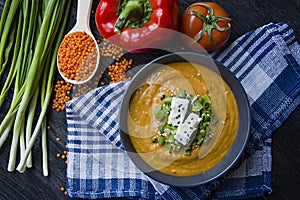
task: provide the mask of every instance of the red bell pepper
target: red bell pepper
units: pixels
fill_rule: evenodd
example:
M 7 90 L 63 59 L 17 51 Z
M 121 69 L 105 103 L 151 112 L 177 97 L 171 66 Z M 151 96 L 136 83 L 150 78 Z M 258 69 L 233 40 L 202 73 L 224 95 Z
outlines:
M 172 31 L 168 32 L 167 30 L 177 30 L 179 25 L 179 6 L 176 0 L 101 0 L 98 5 L 95 15 L 95 19 L 98 30 L 102 37 L 107 39 L 134 53 L 140 53 L 149 48 L 154 48 L 161 47 L 161 45 L 166 44 L 173 36 Z

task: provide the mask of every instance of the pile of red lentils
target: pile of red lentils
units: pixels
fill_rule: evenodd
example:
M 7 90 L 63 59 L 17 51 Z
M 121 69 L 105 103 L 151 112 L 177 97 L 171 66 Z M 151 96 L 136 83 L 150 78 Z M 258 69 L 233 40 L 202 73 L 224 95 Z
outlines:
M 96 46 L 97 45 L 94 41 L 90 35 L 83 31 L 78 32 L 74 32 L 66 35 L 63 40 L 60 46 L 58 53 L 58 65 L 61 72 L 66 78 L 72 80 L 83 81 L 89 78 L 93 73 L 97 64 L 97 58 L 98 54 Z

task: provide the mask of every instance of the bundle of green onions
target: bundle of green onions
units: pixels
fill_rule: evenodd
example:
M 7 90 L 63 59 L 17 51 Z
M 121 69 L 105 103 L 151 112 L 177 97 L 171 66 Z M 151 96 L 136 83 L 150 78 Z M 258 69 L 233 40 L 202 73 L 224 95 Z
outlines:
M 46 177 L 48 174 L 48 164 L 46 120 L 46 113 L 50 100 L 52 91 L 54 75 L 56 70 L 56 57 L 59 46 L 63 38 L 66 24 L 71 5 L 71 1 L 67 0 L 6 0 L 2 12 L 0 23 L 0 78 L 2 79 L 6 70 L 8 72 L 0 94 L 0 107 L 6 99 L 7 93 L 9 89 L 13 89 L 14 93 L 10 103 L 10 107 L 0 125 L 0 149 L 8 138 L 9 134 L 13 134 L 8 165 L 8 171 L 13 171 L 16 169 L 21 172 L 25 172 L 26 167 L 32 167 L 32 148 L 38 135 L 42 132 L 43 172 Z M 20 157 L 18 166 L 16 166 L 17 160 L 18 148 Z M 34 116 L 38 113 L 38 120 L 34 123 Z M 41 105 L 39 110 L 36 105 Z

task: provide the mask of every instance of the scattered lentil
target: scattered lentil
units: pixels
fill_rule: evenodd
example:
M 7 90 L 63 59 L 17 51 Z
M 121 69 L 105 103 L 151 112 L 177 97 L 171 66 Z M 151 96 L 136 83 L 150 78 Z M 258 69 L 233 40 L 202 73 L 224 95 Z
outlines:
M 95 42 L 87 33 L 83 31 L 71 33 L 65 36 L 62 42 L 58 52 L 58 65 L 60 70 L 65 77 L 71 80 L 83 81 L 90 77 L 94 71 L 97 64 L 97 54 L 98 54 Z
M 101 56 L 105 57 L 109 57 L 116 61 L 119 61 L 123 55 L 124 55 L 125 51 L 124 49 L 120 47 L 115 44 L 112 43 L 105 39 L 104 39 L 102 43 L 100 45 L 100 52 Z
M 133 59 L 128 60 L 125 58 L 120 62 L 116 62 L 108 67 L 108 75 L 110 76 L 111 80 L 110 84 L 122 81 L 128 80 L 132 79 L 130 77 L 126 78 L 126 71 L 131 68 L 133 61 Z
M 85 94 L 93 89 L 95 89 L 97 86 L 98 84 L 99 83 L 93 80 L 91 80 L 86 83 L 78 85 L 74 85 L 72 93 L 74 94 L 71 94 L 75 97 L 77 97 L 81 95 Z
M 60 138 L 58 137 L 57 136 L 56 141 L 60 141 Z
M 57 153 L 56 156 L 57 157 L 59 158 L 61 155 L 60 153 Z
M 71 100 L 71 96 L 70 98 L 72 87 L 73 89 L 73 84 L 70 83 L 63 80 L 58 80 L 60 81 L 57 81 L 54 87 L 54 89 L 55 95 L 53 100 L 52 107 L 54 109 L 58 112 L 59 112 L 65 109 L 65 103 Z

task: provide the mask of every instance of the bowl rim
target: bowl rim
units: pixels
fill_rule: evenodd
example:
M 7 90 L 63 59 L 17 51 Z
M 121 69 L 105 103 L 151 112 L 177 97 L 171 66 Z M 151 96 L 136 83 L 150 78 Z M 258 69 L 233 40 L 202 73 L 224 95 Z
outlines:
M 157 181 L 171 186 L 182 187 L 193 187 L 210 182 L 226 174 L 238 161 L 245 149 L 249 138 L 251 122 L 249 102 L 245 91 L 241 84 L 231 71 L 224 66 L 224 65 L 208 56 L 200 53 L 192 52 L 177 52 L 175 53 L 170 53 L 159 57 L 146 64 L 135 74 L 125 91 L 121 103 L 119 113 L 119 117 L 120 135 L 124 148 L 131 160 L 140 170 L 151 178 Z M 143 75 L 148 74 L 156 68 L 161 66 L 161 64 L 166 64 L 174 62 L 179 62 L 181 61 L 186 61 L 200 64 L 211 69 L 216 72 L 216 68 L 218 70 L 220 75 L 230 88 L 234 94 L 237 101 L 239 113 L 239 126 L 236 138 L 230 149 L 224 158 L 212 168 L 210 170 L 195 175 L 187 176 L 178 176 L 164 173 L 155 169 L 143 160 L 143 158 L 137 153 L 132 144 L 129 135 L 127 132 L 127 120 L 121 120 L 126 119 L 128 111 L 128 107 L 131 96 L 137 87 L 145 79 L 142 79 Z

